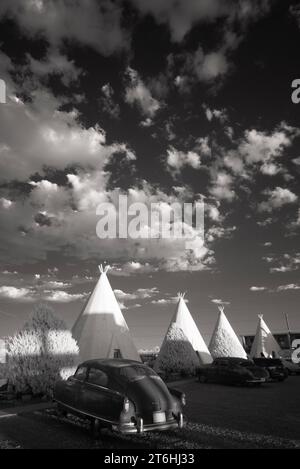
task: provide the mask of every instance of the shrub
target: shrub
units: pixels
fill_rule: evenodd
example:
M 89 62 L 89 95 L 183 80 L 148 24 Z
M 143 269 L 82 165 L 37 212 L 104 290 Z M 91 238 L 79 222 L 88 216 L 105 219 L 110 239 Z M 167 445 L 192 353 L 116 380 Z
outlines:
M 75 366 L 75 362 L 79 352 L 77 344 L 63 321 L 54 316 L 52 309 L 45 305 L 39 305 L 34 311 L 30 320 L 24 326 L 22 330 L 13 336 L 8 338 L 6 342 L 7 356 L 7 377 L 17 393 L 50 394 L 54 386 L 55 382 L 59 379 L 67 379 L 67 377 L 74 373 Z
M 172 323 L 168 330 L 157 358 L 154 365 L 154 369 L 158 372 L 168 375 L 175 373 L 179 373 L 182 375 L 187 375 L 194 374 L 197 366 L 199 366 L 199 361 L 196 353 L 181 328 L 176 323 Z

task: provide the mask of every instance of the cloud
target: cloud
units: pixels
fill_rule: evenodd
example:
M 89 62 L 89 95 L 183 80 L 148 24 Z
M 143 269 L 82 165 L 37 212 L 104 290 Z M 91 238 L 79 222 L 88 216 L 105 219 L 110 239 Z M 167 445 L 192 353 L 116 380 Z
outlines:
M 205 105 L 204 104 L 204 109 L 207 120 L 210 122 L 214 119 L 215 119 L 221 122 L 222 124 L 226 122 L 228 118 L 227 114 L 226 109 L 212 109 Z
M 122 302 L 124 301 L 133 300 L 137 298 L 136 294 L 132 293 L 127 293 L 119 289 L 115 289 L 114 292 L 118 300 Z
M 261 202 L 258 206 L 258 210 L 261 212 L 271 212 L 274 210 L 282 208 L 283 206 L 295 203 L 299 197 L 290 190 L 286 188 L 277 187 L 273 190 L 265 190 L 264 193 L 268 198 L 268 200 Z
M 129 80 L 128 84 L 125 91 L 125 100 L 128 104 L 137 106 L 143 115 L 149 118 L 153 118 L 157 112 L 161 107 L 161 105 L 159 101 L 153 97 L 150 91 L 142 80 L 139 76 L 137 71 L 129 67 L 128 66 L 126 74 Z
M 229 68 L 229 65 L 225 56 L 224 52 L 218 51 L 209 53 L 205 55 L 202 48 L 200 46 L 193 57 L 194 63 L 193 65 L 195 73 L 199 81 L 208 82 L 214 80 L 221 75 L 222 76 L 226 74 Z
M 277 291 L 285 291 L 296 290 L 300 290 L 300 285 L 298 284 L 293 283 L 291 284 L 281 285 L 277 287 Z
M 230 302 L 228 301 L 224 301 L 221 299 L 211 299 L 211 302 L 218 305 L 230 305 Z
M 260 131 L 256 129 L 245 130 L 243 135 L 236 143 L 236 148 L 227 151 L 223 148 L 223 160 L 226 167 L 230 169 L 233 173 L 246 179 L 252 179 L 256 168 L 264 175 L 272 177 L 282 173 L 288 180 L 290 176 L 280 162 L 280 158 L 284 157 L 286 149 L 290 147 L 295 139 L 299 134 L 298 129 L 287 125 L 285 122 L 281 122 L 274 130 L 269 132 L 265 131 Z
M 102 110 L 110 115 L 111 117 L 116 119 L 120 117 L 120 107 L 114 100 L 114 91 L 112 87 L 109 83 L 107 83 L 101 87 L 102 97 L 101 95 L 100 101 L 102 108 Z
M 218 239 L 222 238 L 222 239 L 226 238 L 227 239 L 231 237 L 236 230 L 236 226 L 225 227 L 223 226 L 212 226 L 206 231 L 206 235 L 205 236 L 207 241 L 211 243 Z
M 125 291 L 119 289 L 115 289 L 114 292 L 118 300 L 122 302 L 126 302 L 126 301 L 146 299 L 150 298 L 155 295 L 159 294 L 159 290 L 155 287 L 151 287 L 153 288 L 141 288 L 137 289 L 134 293 L 124 292 Z
M 198 153 L 191 151 L 186 152 L 180 151 L 171 146 L 167 151 L 167 158 L 166 162 L 169 167 L 172 171 L 178 172 L 185 166 L 190 166 L 195 169 L 199 169 L 201 165 L 201 159 Z
M 158 268 L 154 266 L 147 262 L 143 263 L 135 261 L 129 261 L 122 265 L 118 267 L 119 266 L 113 266 L 113 270 L 112 268 L 111 273 L 113 275 L 126 276 L 140 274 L 147 274 L 152 273 L 158 270 Z
M 70 2 L 67 0 L 61 0 L 58 2 L 54 0 L 35 0 L 24 2 L 21 0 L 16 0 L 12 2 L 9 0 L 2 0 L 0 7 L 0 17 L 6 17 L 14 19 L 24 34 L 31 38 L 44 37 L 52 47 L 60 47 L 66 40 L 81 45 L 91 47 L 103 55 L 107 56 L 128 48 L 129 44 L 129 34 L 121 27 L 122 13 L 121 7 L 116 3 L 109 0 L 102 0 L 101 5 L 95 0 L 86 0 L 83 2 Z
M 263 259 L 269 263 L 273 263 L 277 262 L 278 264 L 277 266 L 273 266 L 270 268 L 270 272 L 273 273 L 284 273 L 294 271 L 299 269 L 300 265 L 300 253 L 298 252 L 291 254 L 285 253 L 282 257 L 281 259 L 274 258 L 272 257 L 267 257 Z
M 27 288 L 19 288 L 12 286 L 1 286 L 0 289 L 0 297 L 3 298 L 14 300 L 29 301 L 32 299 L 31 296 L 31 290 Z
M 51 302 L 66 303 L 83 299 L 88 295 L 84 293 L 69 293 L 62 290 L 58 290 L 56 291 L 50 292 L 45 295 L 44 299 Z
M 33 75 L 43 78 L 49 79 L 49 77 L 53 76 L 57 76 L 61 77 L 62 83 L 66 86 L 70 85 L 70 83 L 75 82 L 79 79 L 79 76 L 83 73 L 82 69 L 78 68 L 75 64 L 74 60 L 69 60 L 67 56 L 62 54 L 59 50 L 54 48 L 50 48 L 47 52 L 46 57 L 41 60 L 37 60 L 33 58 L 30 54 L 27 54 L 28 66 Z
M 239 146 L 239 151 L 247 163 L 265 162 L 282 155 L 284 149 L 291 145 L 292 141 L 291 137 L 292 137 L 294 133 L 292 128 L 291 128 L 283 124 L 277 129 L 269 134 L 265 132 L 254 129 L 245 131 L 244 140 Z
M 176 304 L 178 301 L 178 297 L 174 296 L 176 297 L 164 298 L 153 300 L 151 302 L 152 304 L 160 306 L 163 306 L 171 304 Z M 183 300 L 187 303 L 189 301 L 186 299 Z
M 234 20 L 244 27 L 248 21 L 255 19 L 267 11 L 269 2 L 267 1 L 249 3 L 248 0 L 243 0 L 240 2 L 231 1 L 225 2 L 221 0 L 166 0 L 162 1 L 158 0 L 153 0 L 150 2 L 147 0 L 131 0 L 142 15 L 152 14 L 158 24 L 167 24 L 171 34 L 171 38 L 173 42 L 181 42 L 193 27 L 198 23 L 215 23 L 220 17 L 224 21 L 229 23 Z
M 39 88 L 32 93 L 32 102 L 21 104 L 11 100 L 4 106 L 0 106 L 0 116 L 1 160 L 0 167 L 2 179 L 28 179 L 33 173 L 38 172 L 42 173 L 45 166 L 63 169 L 71 165 L 97 165 L 98 168 L 104 165 L 114 153 L 121 151 L 127 151 L 123 144 L 106 145 L 106 139 L 105 132 L 98 125 L 87 128 L 81 125 L 78 112 L 74 109 L 68 112 L 59 110 L 64 103 L 63 99 L 56 98 L 47 89 Z
M 210 194 L 219 199 L 223 199 L 228 201 L 232 201 L 236 196 L 235 192 L 233 188 L 233 179 L 231 175 L 223 171 L 213 173 L 212 185 L 210 189 Z

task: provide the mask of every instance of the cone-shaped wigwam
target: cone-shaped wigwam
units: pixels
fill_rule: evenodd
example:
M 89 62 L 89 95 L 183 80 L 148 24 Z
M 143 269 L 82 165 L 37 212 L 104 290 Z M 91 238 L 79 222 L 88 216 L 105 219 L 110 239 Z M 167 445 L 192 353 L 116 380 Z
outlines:
M 159 353 L 154 365 L 154 370 L 160 373 L 164 373 L 166 375 L 173 373 L 180 373 L 191 374 L 195 373 L 196 369 L 199 365 L 199 361 L 198 357 L 187 337 L 177 323 L 174 322 L 170 324 Z
M 219 306 L 219 316 L 210 342 L 209 349 L 211 354 L 213 358 L 228 357 L 232 357 L 247 358 L 247 355 L 242 345 L 233 329 L 228 320 L 224 312 L 224 308 Z
M 201 363 L 204 364 L 208 364 L 212 362 L 212 358 L 207 346 L 190 312 L 184 299 L 185 294 L 178 293 L 178 301 L 175 312 L 170 324 L 176 323 L 181 329 L 191 344 L 193 348 L 197 354 Z
M 184 294 L 179 293 L 175 312 L 172 318 L 166 334 L 166 338 L 170 330 L 180 329 L 184 335 L 186 339 L 190 344 L 198 357 L 198 361 L 203 364 L 207 364 L 212 362 L 212 358 L 209 351 L 191 314 L 188 308 L 184 299 Z M 160 354 L 163 353 L 161 348 Z M 172 327 L 175 323 L 176 327 Z
M 251 348 L 250 357 L 253 358 L 258 358 L 263 356 L 267 358 L 275 356 L 279 356 L 281 350 L 279 345 L 273 336 L 270 330 L 267 325 L 263 319 L 263 315 L 259 315 L 258 318 L 259 318 L 255 337 Z
M 130 334 L 128 327 L 107 277 L 108 266 L 105 267 L 99 266 L 100 272 L 100 277 L 85 307 L 73 327 L 72 332 L 73 336 L 77 341 L 79 348 L 81 361 L 100 358 L 124 358 L 141 361 Z

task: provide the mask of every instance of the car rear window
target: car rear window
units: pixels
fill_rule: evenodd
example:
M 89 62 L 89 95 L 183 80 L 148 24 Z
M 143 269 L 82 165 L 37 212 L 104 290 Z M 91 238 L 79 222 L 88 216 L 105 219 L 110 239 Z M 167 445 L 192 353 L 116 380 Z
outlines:
M 123 367 L 119 369 L 119 373 L 120 377 L 121 377 L 127 381 L 134 381 L 140 379 L 144 377 L 158 377 L 158 375 L 150 368 L 138 365 L 129 365 Z
M 108 383 L 108 378 L 107 374 L 103 371 L 99 369 L 95 368 L 90 368 L 88 376 L 87 382 L 93 384 L 100 386 L 107 387 Z
M 85 366 L 81 366 L 76 370 L 75 377 L 76 379 L 81 381 L 85 380 L 87 372 L 87 367 Z

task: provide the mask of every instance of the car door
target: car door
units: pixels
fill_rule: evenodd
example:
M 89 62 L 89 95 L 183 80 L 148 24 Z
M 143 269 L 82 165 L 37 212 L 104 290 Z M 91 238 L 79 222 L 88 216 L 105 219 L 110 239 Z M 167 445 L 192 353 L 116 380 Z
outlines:
M 89 367 L 88 374 L 83 390 L 82 388 L 81 398 L 82 408 L 85 413 L 99 418 L 105 420 L 111 421 L 111 410 L 112 405 L 111 398 L 111 392 L 108 387 L 109 378 L 107 372 L 103 369 L 96 367 Z
M 61 397 L 62 402 L 71 407 L 77 410 L 80 403 L 79 399 L 83 385 L 87 376 L 87 372 L 88 370 L 87 366 L 79 366 L 76 371 L 75 375 L 69 377 L 67 381 L 65 381 L 63 394 Z

